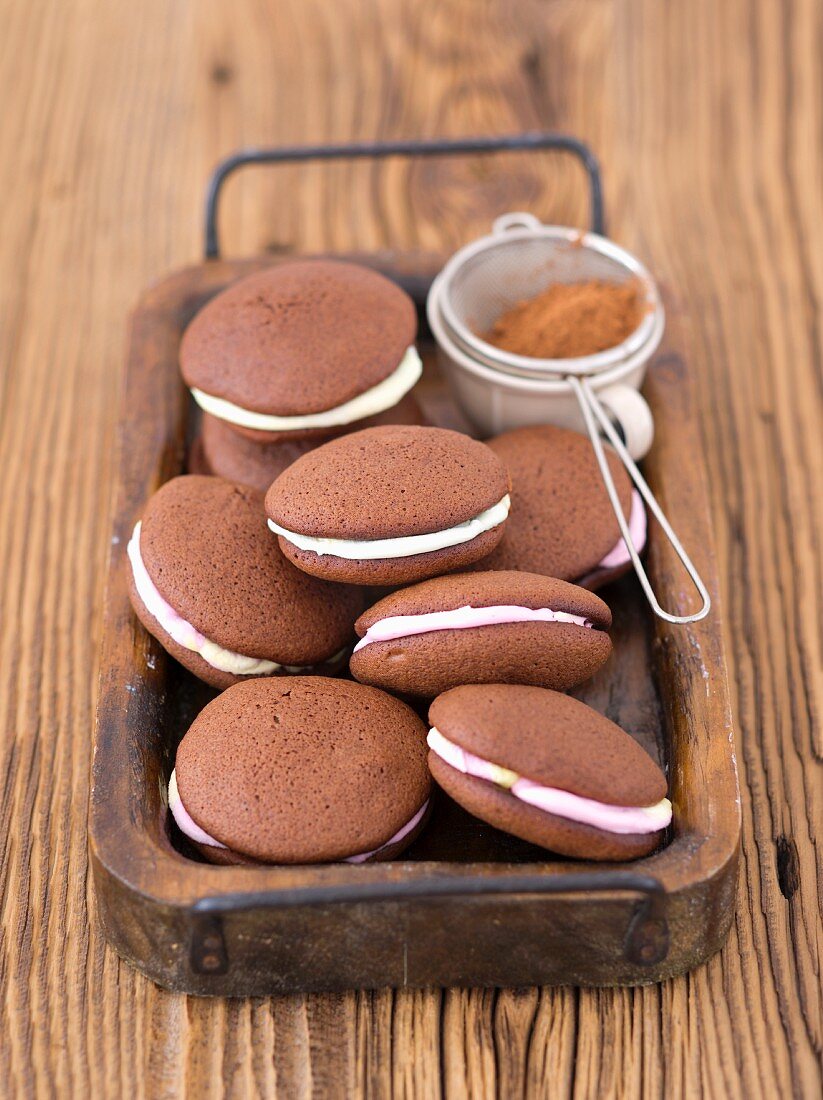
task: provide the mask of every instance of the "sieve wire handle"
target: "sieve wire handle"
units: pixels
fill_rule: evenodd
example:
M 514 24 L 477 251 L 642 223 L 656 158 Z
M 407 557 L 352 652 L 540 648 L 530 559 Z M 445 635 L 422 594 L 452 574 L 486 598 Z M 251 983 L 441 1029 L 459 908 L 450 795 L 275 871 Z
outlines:
M 588 145 L 571 135 L 547 131 L 531 131 L 518 134 L 493 137 L 473 137 L 450 140 L 420 140 L 241 149 L 218 163 L 208 182 L 205 213 L 205 259 L 219 259 L 221 254 L 217 224 L 220 194 L 228 177 L 242 167 L 253 165 L 369 158 L 451 156 L 516 151 L 528 152 L 550 150 L 569 152 L 580 161 L 586 173 L 589 187 L 591 228 L 594 233 L 604 236 L 605 226 L 601 173 L 597 159 Z
M 607 492 L 635 571 L 651 608 L 658 617 L 672 624 L 686 624 L 702 620 L 710 611 L 711 599 L 703 581 L 637 466 L 625 447 L 611 421 L 594 392 L 587 378 L 566 374 L 566 379 L 575 392 L 597 460 Z M 620 502 L 598 429 L 598 422 L 610 441 L 628 474 L 649 509 L 657 520 L 700 596 L 703 604 L 697 612 L 686 615 L 675 615 L 663 609 L 656 596 L 632 539 Z

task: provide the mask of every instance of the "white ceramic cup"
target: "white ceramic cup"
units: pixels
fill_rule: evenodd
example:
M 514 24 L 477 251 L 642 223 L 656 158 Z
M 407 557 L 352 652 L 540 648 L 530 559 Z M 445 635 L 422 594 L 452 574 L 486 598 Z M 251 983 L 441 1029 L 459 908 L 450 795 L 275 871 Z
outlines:
M 585 423 L 572 386 L 564 379 L 537 374 L 511 373 L 473 355 L 454 340 L 443 314 L 441 296 L 447 267 L 433 282 L 427 302 L 427 318 L 438 349 L 439 363 L 458 403 L 482 435 L 491 436 L 518 427 L 547 423 L 585 433 Z M 640 391 L 650 359 L 659 345 L 665 325 L 665 315 L 656 290 L 647 271 L 633 256 L 603 238 L 558 227 L 543 226 L 529 215 L 509 215 L 495 223 L 495 234 L 515 232 L 528 237 L 531 232 L 575 242 L 575 246 L 594 250 L 622 264 L 653 288 L 654 309 L 644 328 L 642 343 L 629 339 L 624 355 L 620 347 L 607 353 L 614 361 L 608 368 L 588 377 L 591 387 L 621 433 L 631 456 L 637 461 L 650 450 L 655 429 L 651 412 Z

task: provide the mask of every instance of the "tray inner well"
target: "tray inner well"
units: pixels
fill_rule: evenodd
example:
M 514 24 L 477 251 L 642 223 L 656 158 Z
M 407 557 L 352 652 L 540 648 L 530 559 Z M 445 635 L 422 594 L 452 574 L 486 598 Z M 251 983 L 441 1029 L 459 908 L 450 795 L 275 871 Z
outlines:
M 611 633 L 614 650 L 608 662 L 593 678 L 570 692 L 628 731 L 667 772 L 669 763 L 661 705 L 654 672 L 652 622 L 643 595 L 633 573 L 599 592 L 612 609 L 614 622 Z M 438 789 L 430 822 L 415 843 L 403 853 L 403 859 L 451 862 L 540 863 L 563 858 L 503 833 L 471 816 Z M 153 746 L 144 746 L 154 760 L 146 762 L 150 772 L 168 781 L 178 742 L 200 710 L 218 693 L 199 681 L 171 659 L 161 656 L 165 669 L 158 735 Z M 419 345 L 427 370 L 415 393 L 432 423 L 469 430 L 456 409 L 435 366 L 430 341 L 422 340 Z M 192 859 L 203 862 L 161 807 L 160 821 L 161 845 L 171 844 L 176 851 Z M 199 409 L 190 401 L 187 435 L 189 442 L 197 433 Z M 416 708 L 425 722 L 428 703 L 423 701 Z M 158 819 L 150 809 L 148 826 L 156 830 Z

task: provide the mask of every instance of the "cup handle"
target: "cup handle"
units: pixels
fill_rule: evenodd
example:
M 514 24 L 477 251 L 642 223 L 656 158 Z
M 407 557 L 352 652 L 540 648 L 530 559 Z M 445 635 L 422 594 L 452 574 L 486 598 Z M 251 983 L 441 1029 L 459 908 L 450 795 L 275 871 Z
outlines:
M 646 401 L 638 391 L 624 384 L 616 384 L 597 392 L 597 398 L 607 410 L 625 440 L 625 446 L 634 461 L 642 459 L 650 450 L 654 436 L 654 423 L 651 411 Z

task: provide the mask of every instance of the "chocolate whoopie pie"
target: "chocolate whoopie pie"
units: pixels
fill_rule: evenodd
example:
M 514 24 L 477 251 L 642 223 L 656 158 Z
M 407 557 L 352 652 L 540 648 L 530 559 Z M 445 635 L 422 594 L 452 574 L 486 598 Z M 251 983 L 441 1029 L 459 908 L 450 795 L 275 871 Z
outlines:
M 319 445 L 317 440 L 287 440 L 271 443 L 260 443 L 240 434 L 228 423 L 204 412 L 200 435 L 190 457 L 190 472 L 206 472 L 249 485 L 264 491 L 294 461 Z M 368 426 L 403 424 L 422 425 L 425 421 L 421 410 L 413 395 L 407 394 L 398 404 L 363 423 Z
M 484 445 L 461 433 L 437 428 L 403 426 L 373 428 L 334 439 L 297 460 L 275 481 L 265 496 L 270 528 L 279 535 L 282 552 L 302 570 L 327 579 L 369 585 L 397 585 L 460 569 L 488 554 L 500 540 L 509 508 L 508 479 L 503 463 Z
M 664 773 L 640 745 L 622 729 L 575 698 L 538 687 L 489 685 L 457 687 L 436 698 L 430 707 L 429 766 L 437 783 L 466 810 L 497 828 L 555 852 L 578 859 L 627 860 L 650 854 L 657 846 L 672 817 Z
M 593 675 L 611 654 L 609 607 L 593 593 L 566 582 L 529 573 L 502 571 L 441 576 L 391 593 L 361 615 L 354 626 L 360 639 L 350 660 L 350 670 L 357 680 L 392 691 L 431 697 L 462 684 L 491 683 L 531 684 L 563 691 Z
M 203 681 L 222 689 L 244 678 L 335 670 L 343 665 L 356 618 L 363 605 L 362 592 L 354 587 L 324 583 L 296 569 L 284 558 L 266 526 L 262 492 L 214 477 L 182 476 L 165 483 L 150 499 L 128 545 L 130 596 L 137 617 L 170 654 Z
M 504 536 L 495 551 L 475 567 L 480 569 L 521 570 L 572 581 L 593 589 L 625 573 L 631 565 L 589 438 L 578 433 L 549 425 L 514 429 L 486 442 L 507 467 L 512 483 L 512 508 Z M 609 466 L 637 549 L 645 544 L 646 520 L 643 502 L 615 453 L 607 447 Z
M 240 683 L 220 695 L 202 710 L 180 743 L 169 787 L 169 808 L 179 828 L 205 857 L 215 863 L 263 862 L 285 864 L 342 861 L 355 863 L 392 859 L 413 841 L 426 822 L 432 785 L 426 761 L 426 726 L 406 704 L 376 689 L 351 682 L 320 677 L 295 677 L 288 681 L 271 679 Z
M 401 288 L 375 271 L 353 264 L 330 260 L 305 260 L 280 264 L 245 277 L 209 301 L 185 330 L 180 351 L 181 372 L 196 401 L 205 411 L 231 424 L 235 430 L 261 442 L 327 438 L 396 405 L 418 380 L 423 368 L 414 346 L 417 324 L 415 305 Z

